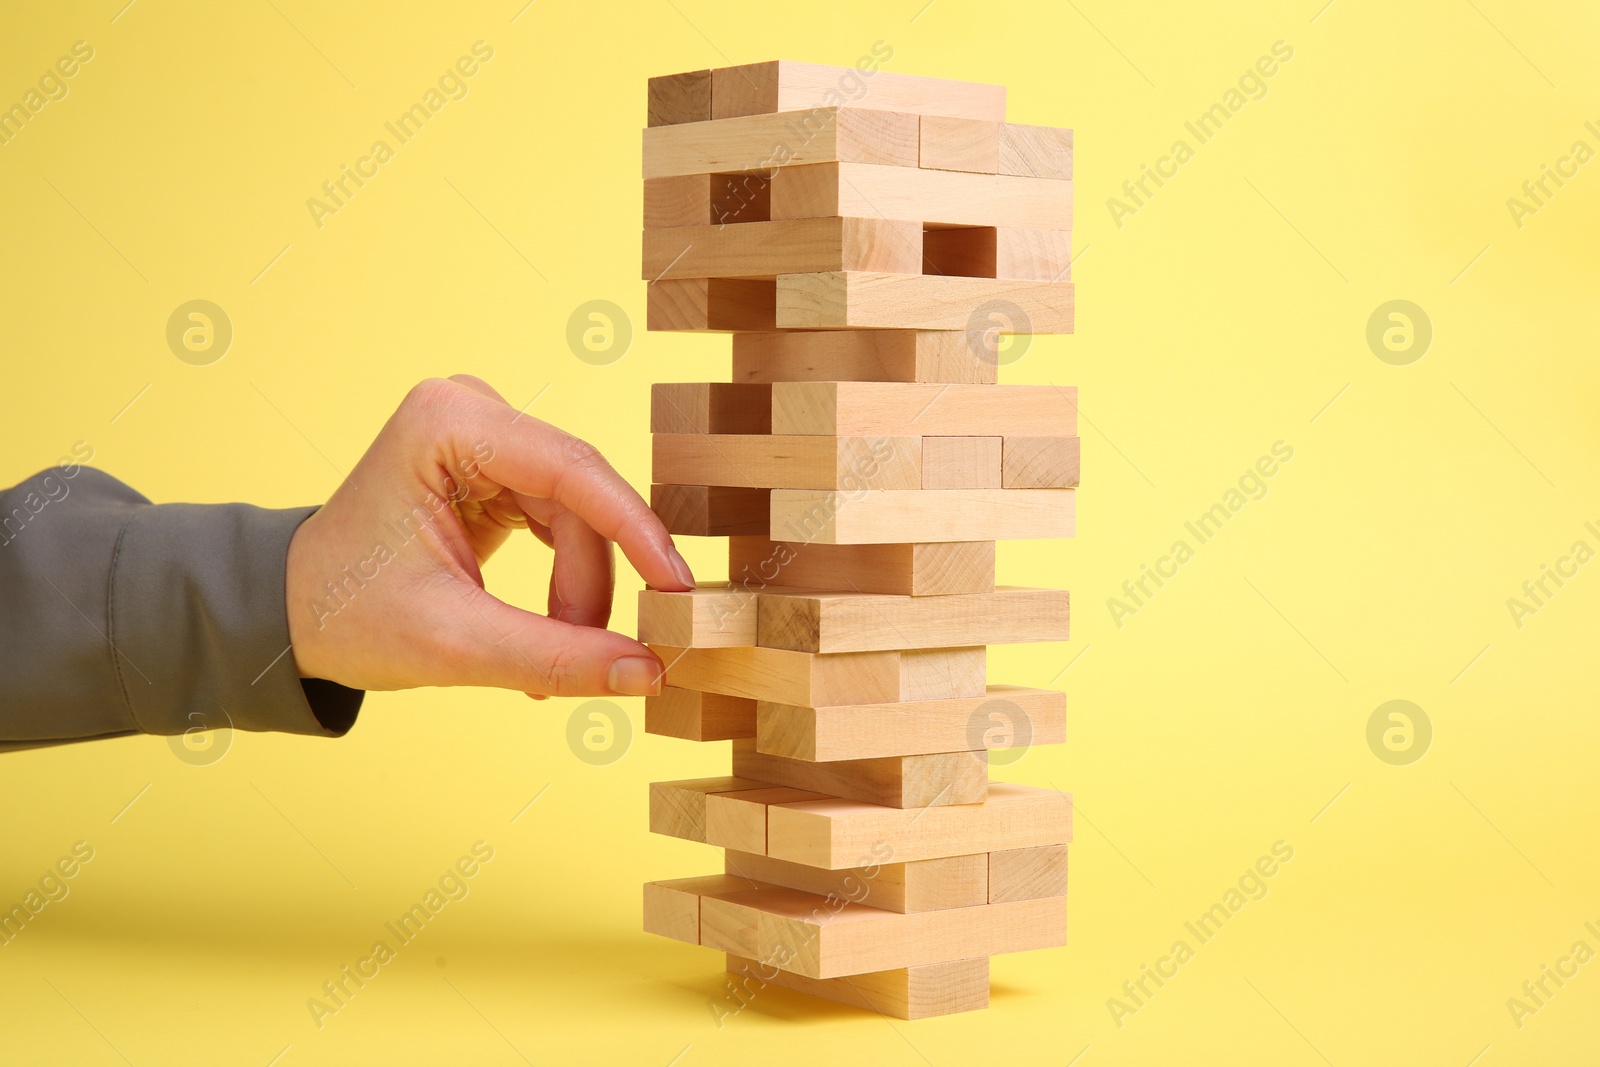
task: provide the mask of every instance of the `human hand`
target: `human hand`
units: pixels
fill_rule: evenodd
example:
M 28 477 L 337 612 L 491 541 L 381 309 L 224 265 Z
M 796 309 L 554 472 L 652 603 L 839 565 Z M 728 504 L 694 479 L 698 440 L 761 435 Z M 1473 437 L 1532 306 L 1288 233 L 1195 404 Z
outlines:
M 413 388 L 328 503 L 300 525 L 288 549 L 286 591 L 291 646 L 299 674 L 366 690 L 458 685 L 494 686 L 542 695 L 645 695 L 659 692 L 662 664 L 643 644 L 607 629 L 614 588 L 613 541 L 652 588 L 677 591 L 693 588 L 694 578 L 665 528 L 636 491 L 589 444 L 510 407 L 494 389 L 475 377 L 459 375 L 428 380 Z M 516 530 L 525 528 L 555 550 L 547 617 L 508 605 L 486 592 L 480 567 Z

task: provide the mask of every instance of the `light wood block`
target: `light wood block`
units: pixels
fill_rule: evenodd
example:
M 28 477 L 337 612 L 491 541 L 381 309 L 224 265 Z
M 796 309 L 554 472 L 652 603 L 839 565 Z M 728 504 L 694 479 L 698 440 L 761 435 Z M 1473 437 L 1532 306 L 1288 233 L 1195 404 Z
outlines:
M 770 491 L 770 537 L 803 543 L 854 544 L 1059 538 L 1074 536 L 1074 489 L 1047 489 L 870 491 L 848 494 L 835 491 L 776 489 Z
M 1074 283 L 970 277 L 952 277 L 853 271 L 778 275 L 775 285 L 775 325 L 784 329 L 871 328 L 966 330 L 982 306 L 1001 303 L 1009 320 L 1003 332 L 1030 333 L 1072 333 L 1074 320 Z M 762 326 L 709 328 L 758 329 Z
M 738 224 L 646 229 L 643 236 L 642 277 L 646 280 L 716 278 L 772 278 L 780 274 L 838 271 L 919 272 L 923 267 L 922 227 L 916 222 L 853 217 L 849 218 L 801 219 L 771 222 L 753 221 Z
M 700 944 L 700 893 L 754 888 L 750 882 L 732 875 L 711 875 L 690 879 L 677 880 L 673 883 L 651 882 L 643 886 L 643 928 L 647 932 L 696 945 Z
M 1000 488 L 1001 483 L 1002 449 L 1000 436 L 929 436 L 922 440 L 922 489 L 936 489 Z
M 651 783 L 649 797 L 649 832 L 705 843 L 706 838 L 706 796 L 716 793 L 765 788 L 765 784 L 729 776 L 711 778 Z
M 989 967 L 987 958 L 960 960 L 826 979 L 813 979 L 730 953 L 726 955 L 726 968 L 735 981 L 751 990 L 770 985 L 905 1020 L 916 1020 L 987 1008 L 989 1004 Z
M 772 804 L 826 799 L 826 795 L 816 791 L 780 786 L 770 786 L 756 789 L 709 794 L 705 798 L 706 843 L 714 846 L 758 853 L 765 853 L 768 806 Z
M 699 648 L 754 646 L 757 642 L 759 613 L 756 593 L 732 584 L 709 584 L 687 591 L 664 592 L 650 589 L 641 590 L 638 599 L 638 635 L 641 642 Z
M 764 648 L 719 648 L 701 649 L 666 646 L 650 646 L 666 665 L 665 681 L 667 685 L 753 699 L 805 705 L 864 703 L 897 699 L 901 684 L 901 656 L 893 651 L 823 655 Z
M 827 870 L 730 849 L 725 854 L 725 869 L 730 875 L 901 913 L 974 906 L 987 903 L 989 856 L 981 854 L 909 862 L 871 862 L 875 857 L 861 857 L 865 865 L 837 870 Z
M 813 894 L 758 883 L 755 889 L 727 889 L 701 893 L 701 944 L 752 959 L 763 956 L 795 974 L 823 978 L 1057 946 L 1066 943 L 1066 899 L 1052 898 L 912 913 L 897 913 L 852 903 L 839 904 Z
M 992 851 L 1071 843 L 1071 799 L 1058 791 L 991 781 L 986 802 L 908 810 L 839 799 L 775 805 L 768 810 L 768 856 L 832 870 L 856 865 L 875 846 L 893 848 L 892 858 L 900 862 Z
M 710 225 L 717 221 L 712 214 L 712 175 L 700 174 L 648 180 L 644 182 L 643 205 L 644 209 L 643 224 L 646 229 L 666 227 L 689 227 Z
M 1073 227 L 1073 182 L 1048 178 L 834 162 L 780 168 L 772 177 L 770 207 L 772 219 L 848 216 L 911 220 L 926 224 L 1009 227 L 1070 231 Z
M 994 174 L 998 172 L 1002 123 L 990 120 L 923 115 L 920 124 L 919 166 L 926 168 Z
M 1065 590 L 1000 587 L 992 592 L 925 597 L 771 589 L 757 596 L 757 642 L 765 647 L 824 653 L 873 651 L 887 649 L 926 649 L 1069 640 L 1069 593 Z
M 645 728 L 648 733 L 696 741 L 713 741 L 756 737 L 756 702 L 749 699 L 665 686 L 659 695 L 645 697 Z
M 835 545 L 773 542 L 763 537 L 730 537 L 729 579 L 752 587 L 843 588 L 860 592 L 920 596 L 991 592 L 994 588 L 995 550 L 994 542 L 939 542 L 923 544 Z
M 733 378 L 735 382 L 815 381 L 943 382 L 993 385 L 997 379 L 998 356 L 994 349 L 997 333 L 965 330 L 949 331 L 900 330 L 745 332 L 733 336 Z
M 1002 440 L 1002 485 L 1006 488 L 1074 488 L 1079 485 L 1081 440 L 1078 436 L 1026 437 L 1008 437 Z
M 908 167 L 918 166 L 919 117 L 913 114 L 843 107 L 826 107 L 799 112 L 758 114 L 669 126 L 653 125 L 643 131 L 643 175 L 644 179 L 719 172 L 768 172 L 779 166 L 844 161 Z
M 651 486 L 650 502 L 652 508 L 671 534 L 706 536 L 767 535 L 769 524 L 769 489 L 695 485 L 655 484 Z
M 770 434 L 770 387 L 759 383 L 714 383 L 658 383 L 651 386 L 651 431 L 655 433 L 678 434 Z
M 999 148 L 999 171 L 1003 174 L 1028 176 L 1060 180 L 1071 180 L 1073 176 L 1073 130 L 1066 129 L 1005 123 L 1001 129 Z
M 1051 845 L 1032 848 L 993 852 L 989 854 L 988 899 L 990 903 L 1066 896 L 1068 884 L 1067 845 Z
M 651 330 L 676 331 L 709 331 L 770 330 L 775 328 L 775 282 L 759 279 L 731 278 L 676 278 L 654 282 L 647 288 L 647 328 Z
M 922 485 L 921 461 L 922 439 L 915 437 L 805 435 L 657 434 L 652 443 L 652 478 L 658 483 L 703 485 L 832 489 L 916 489 Z
M 980 696 L 986 692 L 987 677 L 986 662 L 987 650 L 984 645 L 968 648 L 907 650 L 900 653 L 900 673 L 899 702 Z
M 988 765 L 981 755 L 968 751 L 844 760 L 824 763 L 799 760 L 756 751 L 754 740 L 733 741 L 733 774 L 827 795 L 904 809 L 953 804 L 981 804 L 987 795 Z
M 1019 740 L 1034 746 L 1064 742 L 1066 697 L 1058 691 L 991 685 L 983 696 L 834 707 L 802 707 L 765 702 L 756 703 L 756 750 L 799 760 L 829 761 L 955 751 L 980 746 L 1013 747 Z
M 794 62 L 784 60 L 713 69 L 712 115 L 715 119 L 845 105 L 876 110 L 918 114 L 929 114 L 1003 121 L 1005 116 L 1005 87 L 882 71 Z
M 919 433 L 923 435 L 984 436 L 1000 429 L 1020 435 L 1075 435 L 1078 422 L 1078 395 L 1076 386 L 922 384 L 838 381 L 834 382 L 779 382 L 771 385 L 772 428 L 775 434 L 862 436 Z
M 659 127 L 675 124 L 704 122 L 711 118 L 712 76 L 710 69 L 653 77 L 648 80 L 648 126 Z
M 995 260 L 993 277 L 1004 279 L 1032 280 L 1048 282 L 1065 282 L 1071 280 L 1071 232 L 1062 230 L 1030 229 L 1002 227 L 995 230 Z

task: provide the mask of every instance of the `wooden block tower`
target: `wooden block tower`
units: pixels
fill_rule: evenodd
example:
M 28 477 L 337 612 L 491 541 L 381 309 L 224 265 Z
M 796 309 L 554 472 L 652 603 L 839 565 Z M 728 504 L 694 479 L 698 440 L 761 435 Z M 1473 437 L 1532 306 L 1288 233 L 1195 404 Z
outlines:
M 686 593 L 642 592 L 639 635 L 667 664 L 664 693 L 646 702 L 646 730 L 701 742 L 732 741 L 730 776 L 651 785 L 650 830 L 725 848 L 724 873 L 645 885 L 646 930 L 725 952 L 740 1001 L 773 984 L 909 1019 L 987 1007 L 990 955 L 1065 944 L 1070 798 L 1055 790 L 989 781 L 989 749 L 1063 742 L 1066 698 L 1055 691 L 987 684 L 986 644 L 1067 639 L 1067 592 L 995 586 L 995 540 L 1072 536 L 1079 461 L 1075 388 L 997 384 L 999 333 L 1071 332 L 1072 131 L 1005 123 L 1005 88 L 884 72 L 773 62 L 651 78 L 644 144 L 644 263 L 650 329 L 732 332 L 732 381 L 654 386 L 652 506 L 674 534 L 729 538 L 729 582 Z

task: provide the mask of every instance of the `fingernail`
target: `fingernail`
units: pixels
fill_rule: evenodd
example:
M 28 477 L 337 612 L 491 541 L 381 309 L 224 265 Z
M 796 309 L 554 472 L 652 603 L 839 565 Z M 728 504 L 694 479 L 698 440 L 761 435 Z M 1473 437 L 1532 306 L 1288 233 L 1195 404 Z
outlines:
M 691 589 L 696 588 L 696 582 L 693 574 L 686 561 L 674 546 L 669 546 L 669 556 L 676 574 L 680 581 Z
M 609 688 L 615 695 L 640 696 L 658 695 L 661 689 L 662 666 L 656 659 L 639 656 L 625 656 L 613 661 L 609 668 L 607 682 Z

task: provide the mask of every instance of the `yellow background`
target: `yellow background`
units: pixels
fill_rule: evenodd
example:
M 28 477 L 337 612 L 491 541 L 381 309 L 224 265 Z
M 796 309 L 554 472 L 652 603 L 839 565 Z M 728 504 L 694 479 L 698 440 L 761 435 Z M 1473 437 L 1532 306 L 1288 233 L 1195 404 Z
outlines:
M 1600 1039 L 1600 963 L 1591 963 L 1518 1029 L 1505 1002 L 1600 922 L 1594 647 L 1600 565 L 1591 564 L 1518 629 L 1505 603 L 1598 520 L 1594 324 L 1600 162 L 1591 162 L 1519 230 L 1505 202 L 1600 122 L 1594 5 L 1455 0 L 1139 5 L 827 0 L 787 9 L 705 0 L 370 5 L 108 1 L 7 7 L 0 39 L 0 101 L 12 102 L 79 39 L 96 55 L 0 155 L 4 485 L 89 441 L 97 464 L 156 499 L 301 504 L 325 499 L 411 383 L 469 370 L 549 419 L 597 443 L 636 485 L 648 482 L 647 383 L 726 378 L 724 337 L 644 335 L 638 144 L 648 75 L 780 57 L 847 64 L 887 41 L 890 70 L 1008 84 L 1011 119 L 1077 129 L 1079 334 L 1038 339 L 1005 380 L 1080 384 L 1086 446 L 1077 540 L 1003 548 L 1001 580 L 1072 588 L 1073 641 L 993 653 L 991 678 L 1069 691 L 1069 739 L 998 772 L 1077 795 L 1069 947 L 997 959 L 991 1011 L 916 1023 L 893 1022 L 770 989 L 718 1029 L 719 957 L 639 932 L 639 883 L 714 869 L 714 851 L 645 833 L 646 782 L 721 772 L 724 752 L 640 733 L 618 763 L 588 766 L 564 742 L 572 702 L 463 690 L 373 696 L 346 740 L 237 735 L 221 762 L 192 767 L 154 737 L 3 756 L 0 903 L 10 904 L 79 839 L 97 856 L 0 958 L 0 1061 L 98 1064 L 442 1062 L 745 1063 L 1551 1064 L 1587 1062 Z M 305 1004 L 480 838 L 497 850 L 470 890 L 319 1031 Z M 304 203 L 481 38 L 495 57 L 344 209 L 317 229 Z M 1116 627 L 1105 603 L 1279 439 L 1295 458 L 1137 614 Z M 1295 58 L 1137 214 L 1115 226 L 1106 203 L 1280 39 Z M 1137 1014 L 1115 1024 L 1106 1004 L 1280 839 L 1295 858 Z M 592 298 L 621 303 L 638 329 L 627 357 L 603 368 L 576 360 L 563 339 L 569 312 Z M 195 297 L 221 304 L 237 331 L 230 353 L 211 367 L 180 363 L 163 340 L 169 313 Z M 1363 339 L 1372 309 L 1395 297 L 1416 301 L 1434 323 L 1432 350 L 1409 367 L 1380 363 Z M 1366 746 L 1367 717 L 1389 699 L 1416 701 L 1435 728 L 1431 751 L 1409 767 L 1384 764 Z M 489 567 L 491 589 L 542 606 L 543 550 L 519 543 Z M 719 542 L 686 548 L 702 576 L 718 575 Z M 636 577 L 625 575 L 615 625 L 631 630 Z

